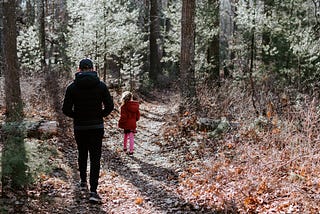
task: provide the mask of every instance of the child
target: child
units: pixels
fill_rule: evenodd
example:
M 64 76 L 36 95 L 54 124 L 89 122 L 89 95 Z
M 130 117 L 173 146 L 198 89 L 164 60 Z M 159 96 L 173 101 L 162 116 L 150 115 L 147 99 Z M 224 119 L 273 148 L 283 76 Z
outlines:
M 124 134 L 123 149 L 125 153 L 127 150 L 127 143 L 128 137 L 130 141 L 129 154 L 129 155 L 133 155 L 134 147 L 134 134 L 136 131 L 136 122 L 140 119 L 139 102 L 134 100 L 133 101 L 133 96 L 131 92 L 127 91 L 125 91 L 122 95 L 121 101 L 122 101 L 121 107 L 120 110 L 120 118 L 118 123 L 118 127 L 124 129 Z

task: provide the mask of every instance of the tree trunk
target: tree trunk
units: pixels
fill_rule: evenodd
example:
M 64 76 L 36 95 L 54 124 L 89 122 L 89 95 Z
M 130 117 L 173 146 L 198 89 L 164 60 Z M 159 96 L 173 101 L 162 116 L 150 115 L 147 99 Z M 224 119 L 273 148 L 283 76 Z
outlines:
M 3 47 L 3 8 L 1 5 L 0 10 L 0 76 L 2 76 L 4 68 L 4 64 Z
M 38 11 L 39 32 L 40 49 L 41 53 L 41 66 L 44 71 L 47 69 L 46 62 L 46 44 L 45 39 L 46 41 L 45 28 L 45 4 L 44 0 L 38 0 Z
M 26 5 L 26 13 L 27 21 L 27 25 L 30 26 L 34 25 L 35 19 L 36 19 L 35 14 L 35 7 L 34 3 L 29 0 L 27 0 Z
M 12 188 L 18 188 L 23 187 L 27 180 L 26 171 L 26 157 L 23 136 L 23 127 L 20 125 L 23 118 L 23 113 L 18 65 L 17 53 L 16 34 L 16 0 L 11 0 L 9 1 L 4 1 L 1 3 L 3 7 L 3 36 L 4 42 L 3 46 L 4 60 L 5 93 L 6 115 L 6 123 L 2 128 L 4 142 L 4 146 L 2 154 L 2 176 L 1 178 L 3 190 L 3 194 L 10 183 Z
M 8 1 L 8 3 L 4 3 L 7 2 L 5 0 L 3 4 L 4 26 L 3 31 L 4 41 L 7 41 L 3 43 L 4 59 L 5 88 L 6 100 L 5 98 L 6 105 L 7 121 L 17 121 L 21 120 L 22 116 L 22 104 L 21 95 L 19 74 L 17 53 L 16 34 L 16 25 L 15 20 L 16 22 L 15 7 L 15 1 Z
M 264 10 L 267 17 L 267 18 L 271 16 L 272 14 L 272 10 L 274 6 L 274 0 L 264 0 Z M 271 33 L 269 29 L 263 29 L 262 36 L 262 44 L 265 46 L 269 46 L 271 42 Z M 269 55 L 264 52 L 266 51 L 262 51 L 262 60 L 264 64 L 265 64 L 267 69 L 270 69 L 267 67 L 269 67 L 271 60 Z
M 251 90 L 251 97 L 252 103 L 257 115 L 261 114 L 257 108 L 257 103 L 256 105 L 257 100 L 256 95 L 255 83 L 253 75 L 254 69 L 255 54 L 256 50 L 255 35 L 255 27 L 253 27 L 251 30 L 251 36 L 250 55 L 249 78 Z M 253 26 L 255 26 L 256 21 L 253 18 Z M 256 1 L 254 1 L 254 8 L 256 8 Z M 255 16 L 255 11 L 254 13 L 254 18 Z
M 149 40 L 150 44 L 150 64 L 149 77 L 151 81 L 157 85 L 157 78 L 159 74 L 161 74 L 160 53 L 159 43 L 160 39 L 160 32 L 159 13 L 159 9 L 158 0 L 151 0 L 150 3 L 150 36 Z
M 220 33 L 216 33 L 211 39 L 211 41 L 207 50 L 207 62 L 211 64 L 216 65 L 211 69 L 210 70 L 210 74 L 208 84 L 212 84 L 215 83 L 220 84 L 220 66 L 221 68 L 220 61 Z M 208 2 L 209 6 L 210 7 L 214 7 L 215 9 L 214 18 L 213 16 L 214 27 L 219 28 L 220 23 L 219 8 L 219 1 L 215 0 Z
M 183 0 L 182 5 L 182 18 L 181 23 L 182 27 L 181 30 L 181 41 L 180 76 L 181 101 L 180 106 L 180 113 L 197 111 L 198 107 L 198 102 L 196 92 L 195 69 L 195 63 L 194 59 L 195 51 L 195 0 Z

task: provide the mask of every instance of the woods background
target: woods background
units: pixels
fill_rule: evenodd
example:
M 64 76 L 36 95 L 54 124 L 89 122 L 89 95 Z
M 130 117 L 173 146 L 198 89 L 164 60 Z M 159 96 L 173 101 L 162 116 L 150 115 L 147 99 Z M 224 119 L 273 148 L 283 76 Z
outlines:
M 218 86 L 227 79 L 233 84 L 244 84 L 253 97 L 252 103 L 259 115 L 269 95 L 276 96 L 291 89 L 296 89 L 302 92 L 312 93 L 316 91 L 319 72 L 319 1 L 277 1 L 273 0 L 263 1 L 258 0 L 244 1 L 198 1 L 192 6 L 191 2 L 185 2 L 186 10 L 195 12 L 195 19 L 188 13 L 186 20 L 182 19 L 182 2 L 170 1 L 107 1 L 74 1 L 70 0 L 50 1 L 38 1 L 26 0 L 17 2 L 16 14 L 17 42 L 17 52 L 21 73 L 31 75 L 46 73 L 57 73 L 61 75 L 70 75 L 70 71 L 75 70 L 80 57 L 90 57 L 95 61 L 97 70 L 105 81 L 111 81 L 110 76 L 117 81 L 116 85 L 126 84 L 133 89 L 148 89 L 155 86 L 167 86 L 171 82 L 177 80 L 185 62 L 179 61 L 182 54 L 194 54 L 192 66 L 195 78 L 192 82 L 198 85 L 205 83 L 211 88 Z M 194 23 L 194 38 L 187 38 L 181 41 L 187 32 L 180 30 L 183 22 Z M 185 41 L 194 44 L 194 49 L 181 50 Z M 0 43 L 4 46 L 2 34 Z M 3 74 L 3 59 L 1 74 Z
M 23 143 L 23 132 L 16 128 L 25 117 L 35 114 L 37 106 L 54 109 L 59 120 L 63 89 L 76 72 L 79 60 L 85 57 L 92 58 L 99 75 L 115 93 L 120 94 L 124 90 L 131 90 L 146 98 L 154 90 L 177 92 L 180 96 L 178 119 L 168 132 L 180 139 L 182 133 L 188 136 L 204 131 L 211 146 L 217 146 L 217 141 L 222 143 L 219 148 L 233 148 L 244 149 L 246 145 L 259 151 L 265 151 L 265 157 L 273 157 L 284 163 L 296 161 L 298 157 L 308 158 L 287 170 L 301 176 L 320 186 L 319 177 L 308 177 L 302 169 L 308 166 L 310 170 L 316 171 L 318 152 L 316 147 L 319 142 L 318 113 L 320 66 L 320 2 L 316 0 L 185 0 L 181 1 L 167 0 L 133 0 L 129 1 L 115 0 L 104 1 L 92 0 L 26 0 L 10 1 L 0 0 L 0 105 L 2 125 L 1 140 L 3 145 L 9 145 L 11 141 L 17 142 L 16 136 L 19 139 L 12 150 L 17 150 L 16 146 Z M 11 184 L 11 179 L 15 186 L 24 186 L 27 181 L 25 155 L 22 151 L 22 157 L 7 170 L 2 166 L 2 178 L 10 178 L 2 180 L 2 187 Z M 208 122 L 216 119 L 233 124 L 223 138 L 207 127 Z M 242 202 L 249 210 L 258 203 L 252 195 Z M 2 163 L 13 155 L 3 148 Z M 35 84 L 37 91 L 27 91 L 28 82 Z M 14 178 L 17 172 L 22 172 L 16 182 Z M 174 146 L 191 142 L 175 142 Z

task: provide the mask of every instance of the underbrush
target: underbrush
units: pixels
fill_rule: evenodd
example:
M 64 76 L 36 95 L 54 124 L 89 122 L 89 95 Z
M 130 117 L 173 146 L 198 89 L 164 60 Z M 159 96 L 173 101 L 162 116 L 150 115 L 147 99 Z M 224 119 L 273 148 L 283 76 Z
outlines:
M 180 186 L 176 192 L 188 201 L 200 207 L 208 207 L 226 213 L 318 213 L 320 209 L 320 172 L 319 165 L 320 157 L 318 145 L 320 133 L 318 125 L 320 117 L 318 113 L 319 101 L 306 95 L 299 98 L 290 100 L 286 106 L 282 106 L 281 111 L 275 108 L 275 104 L 268 102 L 265 113 L 259 116 L 255 115 L 255 110 L 252 105 L 250 96 L 238 88 L 226 86 L 220 92 L 201 89 L 200 101 L 203 106 L 203 116 L 218 118 L 225 117 L 229 120 L 231 128 L 218 137 L 210 138 L 206 130 L 200 131 L 197 126 L 195 117 L 180 118 L 180 122 L 176 126 L 175 139 L 179 139 L 178 135 L 184 130 L 182 136 L 186 136 L 185 129 L 189 130 L 189 143 L 199 138 L 198 146 L 192 158 L 186 158 L 186 161 L 193 161 L 180 176 L 179 180 Z M 180 142 L 176 140 L 174 144 L 186 146 L 188 141 Z M 188 124 L 181 122 L 188 120 Z M 166 133 L 170 133 L 169 129 Z
M 281 103 L 280 96 L 272 95 L 259 102 L 258 108 L 261 113 L 258 117 L 252 103 L 252 99 L 246 88 L 240 85 L 235 86 L 227 83 L 218 88 L 199 88 L 198 96 L 202 110 L 198 115 L 188 113 L 180 117 L 173 113 L 167 116 L 166 127 L 164 134 L 165 141 L 168 145 L 161 147 L 172 151 L 183 151 L 184 170 L 180 174 L 176 193 L 189 204 L 193 204 L 195 210 L 207 207 L 222 213 L 320 213 L 320 171 L 319 167 L 320 155 L 317 145 L 320 141 L 319 120 L 319 101 L 315 98 L 306 95 L 292 96 Z M 61 135 L 59 139 L 52 139 L 47 142 L 35 140 L 26 143 L 29 154 L 29 167 L 35 170 L 31 172 L 36 178 L 45 181 L 43 186 L 39 185 L 39 189 L 43 189 L 48 192 L 54 190 L 55 178 L 50 178 L 50 172 L 61 174 L 69 170 L 64 164 L 55 162 L 59 153 L 50 145 L 60 146 L 59 141 L 64 142 Z M 55 118 L 56 112 L 52 110 L 56 103 L 61 104 L 64 88 L 68 83 L 67 79 L 61 82 L 55 97 L 54 91 L 50 94 L 44 89 L 48 86 L 41 77 L 40 81 L 36 81 L 31 84 L 29 80 L 21 81 L 24 89 L 22 94 L 25 104 L 25 116 L 43 119 L 50 119 Z M 199 127 L 199 118 L 206 118 L 221 122 L 223 117 L 227 122 L 227 128 L 215 135 L 209 134 L 216 131 Z M 63 132 L 71 132 L 68 128 Z M 54 168 L 46 168 L 49 164 Z M 218 125 L 211 129 L 216 129 Z

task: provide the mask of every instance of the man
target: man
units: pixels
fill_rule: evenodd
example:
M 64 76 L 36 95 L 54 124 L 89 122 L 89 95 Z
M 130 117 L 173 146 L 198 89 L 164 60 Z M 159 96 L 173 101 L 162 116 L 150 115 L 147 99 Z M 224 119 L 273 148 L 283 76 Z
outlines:
M 86 58 L 80 61 L 79 66 L 79 71 L 75 75 L 75 80 L 67 87 L 62 110 L 66 116 L 73 118 L 75 139 L 77 144 L 78 154 L 78 165 L 80 173 L 80 189 L 83 190 L 87 189 L 87 166 L 88 152 L 90 159 L 90 176 L 89 180 L 90 186 L 90 202 L 100 202 L 101 199 L 97 192 L 98 181 L 99 177 L 102 141 L 104 133 L 104 123 L 103 118 L 109 115 L 114 108 L 113 100 L 105 83 L 101 82 L 97 74 L 93 69 L 93 63 L 90 59 Z

